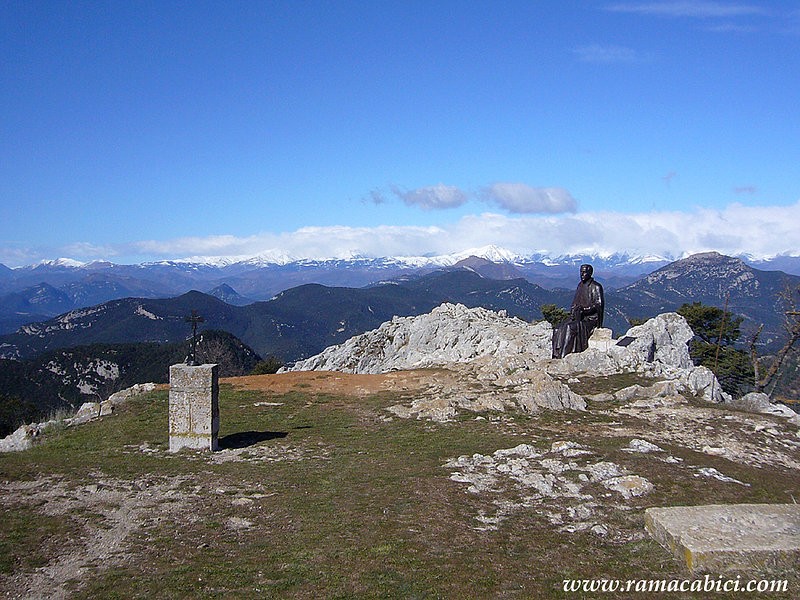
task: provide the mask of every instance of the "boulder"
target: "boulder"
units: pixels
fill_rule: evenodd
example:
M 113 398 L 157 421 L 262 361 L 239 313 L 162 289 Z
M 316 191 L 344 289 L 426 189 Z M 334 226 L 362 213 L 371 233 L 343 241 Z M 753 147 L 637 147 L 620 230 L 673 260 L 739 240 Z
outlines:
M 636 475 L 626 475 L 615 477 L 603 481 L 603 485 L 608 489 L 620 493 L 625 499 L 629 499 L 641 496 L 651 492 L 654 488 L 653 484 L 643 477 Z
M 21 426 L 11 434 L 0 440 L 0 452 L 10 452 L 23 451 L 28 449 L 32 446 L 34 438 L 40 434 L 41 430 L 38 424 L 32 424 Z
M 413 317 L 396 317 L 373 330 L 351 338 L 342 344 L 327 348 L 320 354 L 295 364 L 291 371 L 329 370 L 353 373 L 375 373 L 433 367 L 469 361 L 487 355 L 500 360 L 524 353 L 531 354 L 538 359 L 547 357 L 551 352 L 552 329 L 549 323 L 543 322 L 533 324 L 479 307 L 470 309 L 463 305 L 444 303 L 429 313 Z
M 656 362 L 669 366 L 684 369 L 690 369 L 693 365 L 688 348 L 688 342 L 695 336 L 684 317 L 676 313 L 664 313 L 628 330 L 622 340 L 631 340 L 625 347 L 628 353 L 638 358 L 640 362 Z
M 100 403 L 100 416 L 106 416 L 113 413 L 114 409 L 118 406 L 126 402 L 130 399 L 140 394 L 152 391 L 156 388 L 156 384 L 149 381 L 148 383 L 136 384 L 128 388 L 119 391 L 111 395 L 104 401 Z
M 800 415 L 786 405 L 771 402 L 769 396 L 763 393 L 755 392 L 751 392 L 740 398 L 727 400 L 726 405 L 736 409 L 754 413 L 769 414 L 789 419 L 789 423 L 800 425 Z
M 97 402 L 87 402 L 82 404 L 76 413 L 72 418 L 71 418 L 64 421 L 71 425 L 76 425 L 85 423 L 100 416 L 101 412 L 101 405 Z
M 730 395 L 724 392 L 712 371 L 706 367 L 701 366 L 690 368 L 686 373 L 683 379 L 689 392 L 700 397 L 707 402 L 718 403 L 726 401 L 730 399 Z
M 584 399 L 570 390 L 566 385 L 552 378 L 544 372 L 536 371 L 529 381 L 519 386 L 515 392 L 516 402 L 520 408 L 527 412 L 534 413 L 538 412 L 542 409 L 559 410 L 578 410 L 582 411 L 586 409 L 586 403 Z

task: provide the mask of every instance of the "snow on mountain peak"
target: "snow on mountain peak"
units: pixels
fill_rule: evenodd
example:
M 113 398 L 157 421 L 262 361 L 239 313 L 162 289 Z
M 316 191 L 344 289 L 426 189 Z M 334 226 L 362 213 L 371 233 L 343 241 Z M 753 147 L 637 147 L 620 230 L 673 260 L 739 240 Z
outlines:
M 457 256 L 459 260 L 473 256 L 491 261 L 497 263 L 509 262 L 511 263 L 518 262 L 522 258 L 518 255 L 504 248 L 493 245 L 489 245 L 481 247 L 467 250 L 458 253 L 452 256 Z
M 87 264 L 73 259 L 67 258 L 62 257 L 54 260 L 43 260 L 38 263 L 38 265 L 43 266 L 57 267 L 74 268 L 79 268 L 83 267 Z

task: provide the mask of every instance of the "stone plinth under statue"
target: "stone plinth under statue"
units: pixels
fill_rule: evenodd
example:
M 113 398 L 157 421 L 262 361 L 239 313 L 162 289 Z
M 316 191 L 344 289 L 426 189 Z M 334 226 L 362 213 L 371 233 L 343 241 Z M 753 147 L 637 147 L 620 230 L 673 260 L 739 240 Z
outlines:
M 169 450 L 174 453 L 183 448 L 216 451 L 218 447 L 219 417 L 219 403 L 218 367 L 215 363 L 195 366 L 184 364 L 177 364 L 170 366 L 169 418 Z

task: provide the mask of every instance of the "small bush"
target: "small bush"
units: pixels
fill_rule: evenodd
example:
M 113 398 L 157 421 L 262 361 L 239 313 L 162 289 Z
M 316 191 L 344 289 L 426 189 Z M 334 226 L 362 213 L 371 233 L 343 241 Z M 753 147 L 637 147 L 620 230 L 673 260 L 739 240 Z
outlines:
M 274 374 L 285 364 L 281 360 L 274 356 L 270 356 L 265 359 L 258 362 L 253 369 L 250 374 L 253 375 Z

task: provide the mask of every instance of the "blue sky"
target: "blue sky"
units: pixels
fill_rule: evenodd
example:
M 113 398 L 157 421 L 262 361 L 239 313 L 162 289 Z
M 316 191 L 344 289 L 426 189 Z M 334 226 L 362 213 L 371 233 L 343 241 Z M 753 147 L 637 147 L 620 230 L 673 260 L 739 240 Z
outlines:
M 674 256 L 705 250 L 759 255 L 800 254 L 800 6 L 793 1 L 406 2 L 45 2 L 0 0 L 0 262 L 14 267 L 63 256 L 81 260 L 106 259 L 121 263 L 193 256 L 242 256 L 282 252 L 299 257 L 441 254 L 493 243 L 519 253 L 626 252 Z

